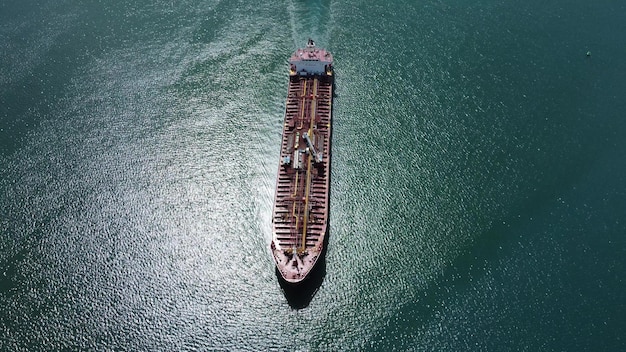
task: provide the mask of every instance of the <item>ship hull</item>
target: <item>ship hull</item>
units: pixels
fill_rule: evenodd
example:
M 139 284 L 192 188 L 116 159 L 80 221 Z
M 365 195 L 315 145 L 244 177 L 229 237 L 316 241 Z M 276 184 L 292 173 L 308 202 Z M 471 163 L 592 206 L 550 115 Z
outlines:
M 272 221 L 273 234 L 271 249 L 277 270 L 288 284 L 297 284 L 306 279 L 322 256 L 328 231 L 330 172 L 332 116 L 332 105 L 334 78 L 332 74 L 302 75 L 291 71 L 286 104 Z

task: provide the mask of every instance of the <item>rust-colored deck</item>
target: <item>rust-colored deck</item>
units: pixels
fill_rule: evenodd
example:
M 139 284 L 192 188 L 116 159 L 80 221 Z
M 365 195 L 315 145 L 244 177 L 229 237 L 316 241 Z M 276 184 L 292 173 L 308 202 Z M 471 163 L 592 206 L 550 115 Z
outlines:
M 322 252 L 327 229 L 329 193 L 330 161 L 330 149 L 333 77 L 332 73 L 327 76 L 300 76 L 292 74 L 290 78 L 283 130 L 280 163 L 277 181 L 273 214 L 273 236 L 271 247 L 278 270 L 287 282 L 296 283 L 305 279 L 317 261 Z

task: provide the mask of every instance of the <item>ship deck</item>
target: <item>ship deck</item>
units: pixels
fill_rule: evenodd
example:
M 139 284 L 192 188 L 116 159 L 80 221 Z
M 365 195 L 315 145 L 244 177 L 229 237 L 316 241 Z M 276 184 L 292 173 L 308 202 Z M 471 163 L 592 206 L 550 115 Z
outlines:
M 310 77 L 292 76 L 290 80 L 286 105 L 281 150 L 281 165 L 278 172 L 273 216 L 273 231 L 272 250 L 278 269 L 285 280 L 293 283 L 305 278 L 315 264 L 322 251 L 327 228 L 330 167 L 330 150 L 332 99 L 332 77 Z

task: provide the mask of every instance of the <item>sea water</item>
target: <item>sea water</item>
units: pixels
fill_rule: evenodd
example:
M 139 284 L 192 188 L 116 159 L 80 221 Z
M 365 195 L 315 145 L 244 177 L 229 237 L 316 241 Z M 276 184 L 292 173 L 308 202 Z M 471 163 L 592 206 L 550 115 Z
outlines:
M 280 350 L 615 351 L 625 349 L 626 167 L 626 99 L 626 5 L 619 1 L 371 1 L 98 1 L 45 0 L 0 3 L 0 351 L 91 350 L 249 350 Z M 329 240 L 326 256 L 312 283 L 299 292 L 280 285 L 269 250 L 272 208 L 287 84 L 287 57 L 310 38 L 334 54 L 336 77 L 333 123 Z

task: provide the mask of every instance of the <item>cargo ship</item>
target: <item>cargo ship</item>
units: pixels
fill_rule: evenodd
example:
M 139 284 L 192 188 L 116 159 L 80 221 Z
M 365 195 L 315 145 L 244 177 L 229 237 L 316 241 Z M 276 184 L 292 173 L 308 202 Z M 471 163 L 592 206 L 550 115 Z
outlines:
M 313 40 L 309 39 L 306 47 L 296 50 L 289 59 L 289 81 L 284 120 L 280 155 L 274 202 L 272 222 L 273 233 L 270 247 L 279 273 L 287 283 L 296 284 L 306 279 L 322 254 L 327 230 L 329 207 L 331 122 L 334 76 L 332 54 L 324 49 L 317 48 Z

